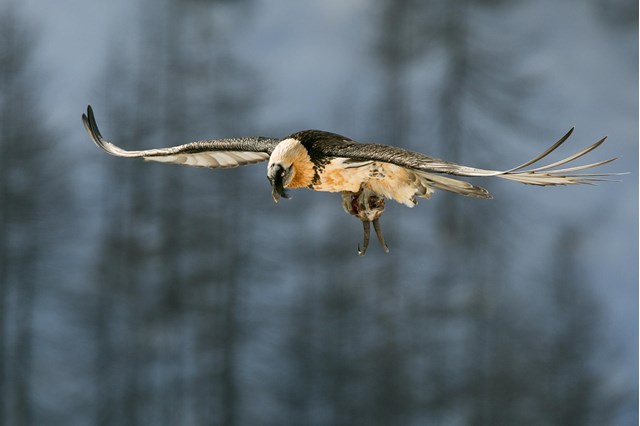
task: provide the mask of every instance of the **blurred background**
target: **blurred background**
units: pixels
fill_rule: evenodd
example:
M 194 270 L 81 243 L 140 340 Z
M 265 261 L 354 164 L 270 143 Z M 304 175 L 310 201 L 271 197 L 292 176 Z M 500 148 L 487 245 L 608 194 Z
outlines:
M 329 0 L 324 2 L 199 0 L 80 1 L 0 0 L 0 425 L 630 425 L 638 422 L 638 3 L 634 0 Z M 392 144 L 472 166 L 504 170 L 535 156 L 575 125 L 577 130 L 555 158 L 574 153 L 608 134 L 608 141 L 584 161 L 621 157 L 602 171 L 631 172 L 621 182 L 577 187 L 541 188 L 491 180 L 474 180 L 492 192 L 494 200 L 470 199 L 440 192 L 414 209 L 389 204 L 382 223 L 391 252 L 385 255 L 375 241 L 364 259 L 356 255 L 362 224 L 342 212 L 340 195 L 297 190 L 290 201 L 273 204 L 264 165 L 227 170 L 192 169 L 109 157 L 92 145 L 79 117 L 91 103 L 103 134 L 128 150 L 175 145 L 198 139 L 253 135 L 281 137 L 306 128 L 330 130 L 360 141 Z

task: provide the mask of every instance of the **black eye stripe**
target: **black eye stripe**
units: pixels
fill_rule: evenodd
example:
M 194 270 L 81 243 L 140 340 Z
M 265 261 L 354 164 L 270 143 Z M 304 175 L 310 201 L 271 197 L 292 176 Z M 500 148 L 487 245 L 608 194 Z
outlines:
M 284 168 L 280 165 L 275 166 L 277 169 L 275 175 L 274 173 L 273 183 L 276 188 L 282 188 L 283 184 L 283 179 L 285 172 Z

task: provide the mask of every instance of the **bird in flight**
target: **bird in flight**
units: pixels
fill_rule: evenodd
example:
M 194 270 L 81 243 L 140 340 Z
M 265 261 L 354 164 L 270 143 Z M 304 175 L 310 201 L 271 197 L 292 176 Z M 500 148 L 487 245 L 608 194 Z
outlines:
M 358 246 L 358 253 L 364 256 L 369 244 L 371 223 L 384 252 L 388 252 L 379 221 L 385 207 L 385 199 L 390 199 L 410 207 L 416 206 L 418 198 L 429 199 L 436 188 L 467 196 L 492 198 L 486 189 L 449 176 L 476 177 L 496 177 L 532 185 L 547 186 L 591 183 L 608 180 L 615 173 L 584 173 L 583 171 L 612 162 L 615 158 L 588 164 L 568 167 L 560 167 L 590 153 L 605 141 L 605 137 L 573 155 L 547 165 L 530 168 L 565 142 L 573 132 L 573 128 L 540 155 L 516 167 L 504 171 L 488 170 L 460 165 L 401 148 L 380 144 L 360 143 L 338 134 L 317 130 L 304 130 L 283 138 L 257 137 L 245 137 L 198 141 L 172 147 L 133 151 L 125 150 L 104 139 L 99 132 L 91 106 L 87 106 L 87 113 L 82 115 L 83 124 L 96 145 L 111 155 L 122 157 L 141 157 L 149 161 L 210 168 L 229 168 L 268 161 L 267 177 L 271 185 L 273 199 L 276 203 L 282 198 L 288 198 L 287 189 L 304 188 L 316 191 L 341 192 L 344 211 L 362 220 L 364 232 L 363 247 Z

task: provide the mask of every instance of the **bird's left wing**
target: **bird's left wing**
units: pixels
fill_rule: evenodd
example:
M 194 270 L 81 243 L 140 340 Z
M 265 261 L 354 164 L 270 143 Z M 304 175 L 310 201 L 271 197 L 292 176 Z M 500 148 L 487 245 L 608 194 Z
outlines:
M 257 163 L 268 160 L 271 153 L 280 140 L 266 137 L 247 137 L 198 141 L 167 148 L 132 151 L 125 150 L 104 139 L 99 132 L 91 106 L 87 106 L 87 113 L 82 115 L 82 122 L 94 143 L 109 154 L 122 157 L 141 157 L 149 161 L 180 164 L 197 167 L 220 168 L 233 168 L 241 165 Z

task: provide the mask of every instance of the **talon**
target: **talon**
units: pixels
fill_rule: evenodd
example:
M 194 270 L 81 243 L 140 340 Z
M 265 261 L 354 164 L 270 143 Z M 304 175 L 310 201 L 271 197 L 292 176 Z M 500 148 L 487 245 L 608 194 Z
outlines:
M 373 224 L 374 228 L 379 241 L 383 248 L 386 254 L 387 253 L 389 252 L 389 249 L 384 240 L 384 238 L 382 234 L 381 227 L 379 221 L 379 219 L 374 219 Z
M 360 256 L 364 256 L 367 250 L 369 244 L 370 234 L 370 222 L 368 221 L 362 221 L 363 224 L 364 236 L 363 248 L 361 249 L 359 243 L 358 246 L 358 253 Z

